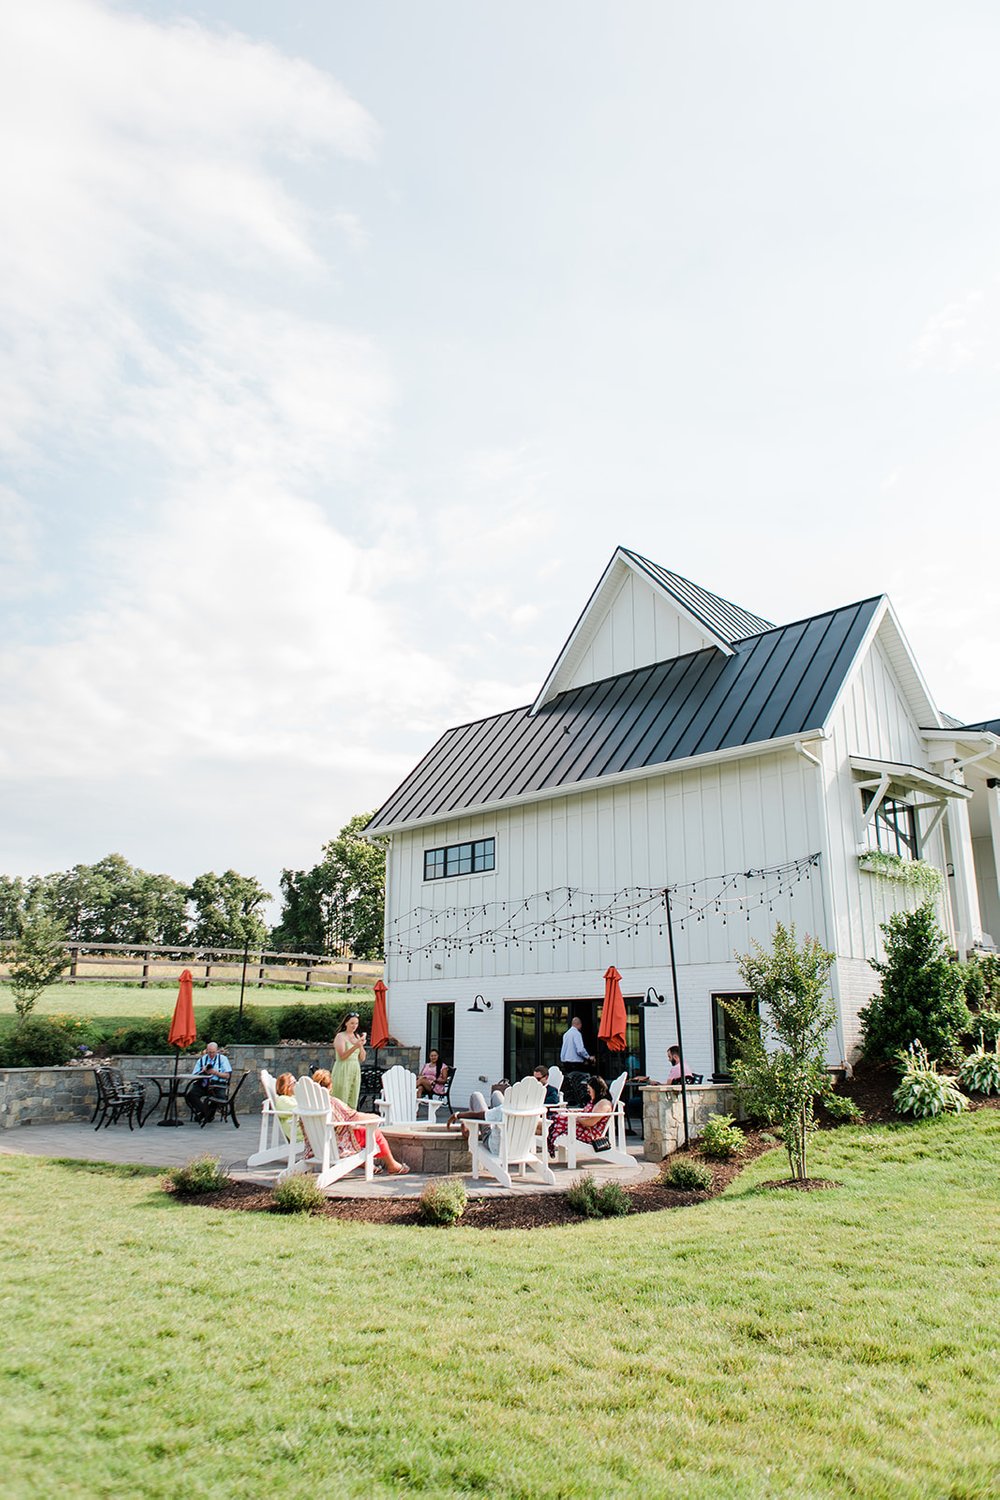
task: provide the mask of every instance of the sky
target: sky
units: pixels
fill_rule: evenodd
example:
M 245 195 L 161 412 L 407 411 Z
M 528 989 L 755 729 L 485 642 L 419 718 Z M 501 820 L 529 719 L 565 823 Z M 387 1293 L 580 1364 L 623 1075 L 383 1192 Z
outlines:
M 138 866 L 183 878 L 235 866 L 276 892 L 282 867 L 307 868 L 352 814 L 378 806 L 446 726 L 531 701 L 615 547 L 621 543 L 780 624 L 876 593 L 889 593 L 937 702 L 967 722 L 1000 714 L 996 514 L 1000 468 L 1000 9 L 983 3 L 671 3 L 667 0 L 286 0 L 35 1 L 0 8 L 0 199 L 0 873 L 32 875 L 120 852 Z

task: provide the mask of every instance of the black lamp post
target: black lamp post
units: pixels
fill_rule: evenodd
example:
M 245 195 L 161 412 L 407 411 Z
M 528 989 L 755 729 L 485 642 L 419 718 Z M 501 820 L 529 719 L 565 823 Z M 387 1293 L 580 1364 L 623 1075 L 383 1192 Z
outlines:
M 664 888 L 664 894 L 667 933 L 668 937 L 679 1061 L 685 1148 L 690 1145 L 685 1067 L 677 974 L 672 926 L 669 888 Z M 657 993 L 654 987 L 650 985 L 643 1003 L 644 1008 L 655 1008 L 665 1003 L 665 997 Z
M 244 897 L 243 908 L 244 936 L 244 945 L 236 1038 L 236 1044 L 241 1043 L 244 1006 L 244 1000 L 249 948 L 249 918 L 261 903 L 263 896 L 249 897 Z

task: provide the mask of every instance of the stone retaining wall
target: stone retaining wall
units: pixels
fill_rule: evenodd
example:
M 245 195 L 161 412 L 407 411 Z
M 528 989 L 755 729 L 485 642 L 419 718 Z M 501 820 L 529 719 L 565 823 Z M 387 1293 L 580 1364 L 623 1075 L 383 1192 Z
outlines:
M 72 1067 L 0 1069 L 0 1130 L 31 1124 L 89 1121 L 98 1098 L 93 1067 Z M 225 1049 L 235 1072 L 249 1071 L 236 1103 L 239 1117 L 258 1114 L 264 1097 L 258 1076 L 262 1067 L 276 1075 L 287 1070 L 299 1077 L 317 1067 L 332 1069 L 334 1058 L 332 1043 L 276 1046 L 234 1045 Z M 172 1072 L 175 1059 L 173 1054 L 157 1056 L 125 1056 L 106 1059 L 107 1063 L 120 1068 L 126 1079 L 137 1080 L 141 1075 Z M 396 1046 L 379 1049 L 378 1060 L 382 1070 L 399 1063 L 415 1072 L 419 1067 L 420 1048 Z M 190 1072 L 197 1052 L 181 1058 L 180 1072 Z M 148 1086 L 155 1100 L 155 1086 Z
M 683 1098 L 681 1088 L 675 1085 L 658 1085 L 642 1087 L 644 1144 L 643 1153 L 647 1160 L 659 1161 L 676 1151 L 684 1142 Z M 701 1134 L 710 1114 L 717 1113 L 742 1117 L 732 1085 L 705 1084 L 687 1086 L 688 1133 L 692 1140 Z

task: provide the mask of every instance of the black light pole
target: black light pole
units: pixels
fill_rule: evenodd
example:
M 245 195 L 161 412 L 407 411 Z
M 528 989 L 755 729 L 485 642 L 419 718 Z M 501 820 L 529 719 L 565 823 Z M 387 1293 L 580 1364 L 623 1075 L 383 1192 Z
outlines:
M 669 944 L 672 981 L 679 1060 L 685 1147 L 690 1146 L 689 1133 L 685 1067 L 677 974 L 672 925 L 669 888 L 665 888 L 664 893 L 667 932 Z
M 248 963 L 249 943 L 249 918 L 262 899 L 262 897 L 245 897 L 243 905 L 244 931 L 245 936 L 242 969 L 236 1039 L 237 1044 L 241 1043 L 244 1006 L 244 996 Z

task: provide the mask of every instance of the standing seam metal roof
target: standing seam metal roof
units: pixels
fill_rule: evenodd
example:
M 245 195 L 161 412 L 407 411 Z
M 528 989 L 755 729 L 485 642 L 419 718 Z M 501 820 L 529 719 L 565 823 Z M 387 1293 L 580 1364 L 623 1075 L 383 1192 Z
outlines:
M 733 643 L 732 657 L 713 647 L 563 692 L 532 714 L 529 706 L 449 729 L 371 820 L 368 830 L 456 814 L 481 805 L 588 780 L 822 728 L 879 604 L 877 597 L 782 627 L 772 628 Z
M 662 588 L 668 592 L 704 625 L 714 636 L 730 645 L 743 638 L 773 628 L 772 623 L 709 591 L 682 576 L 665 569 L 648 559 L 626 548 L 620 548 L 621 552 L 627 556 Z

